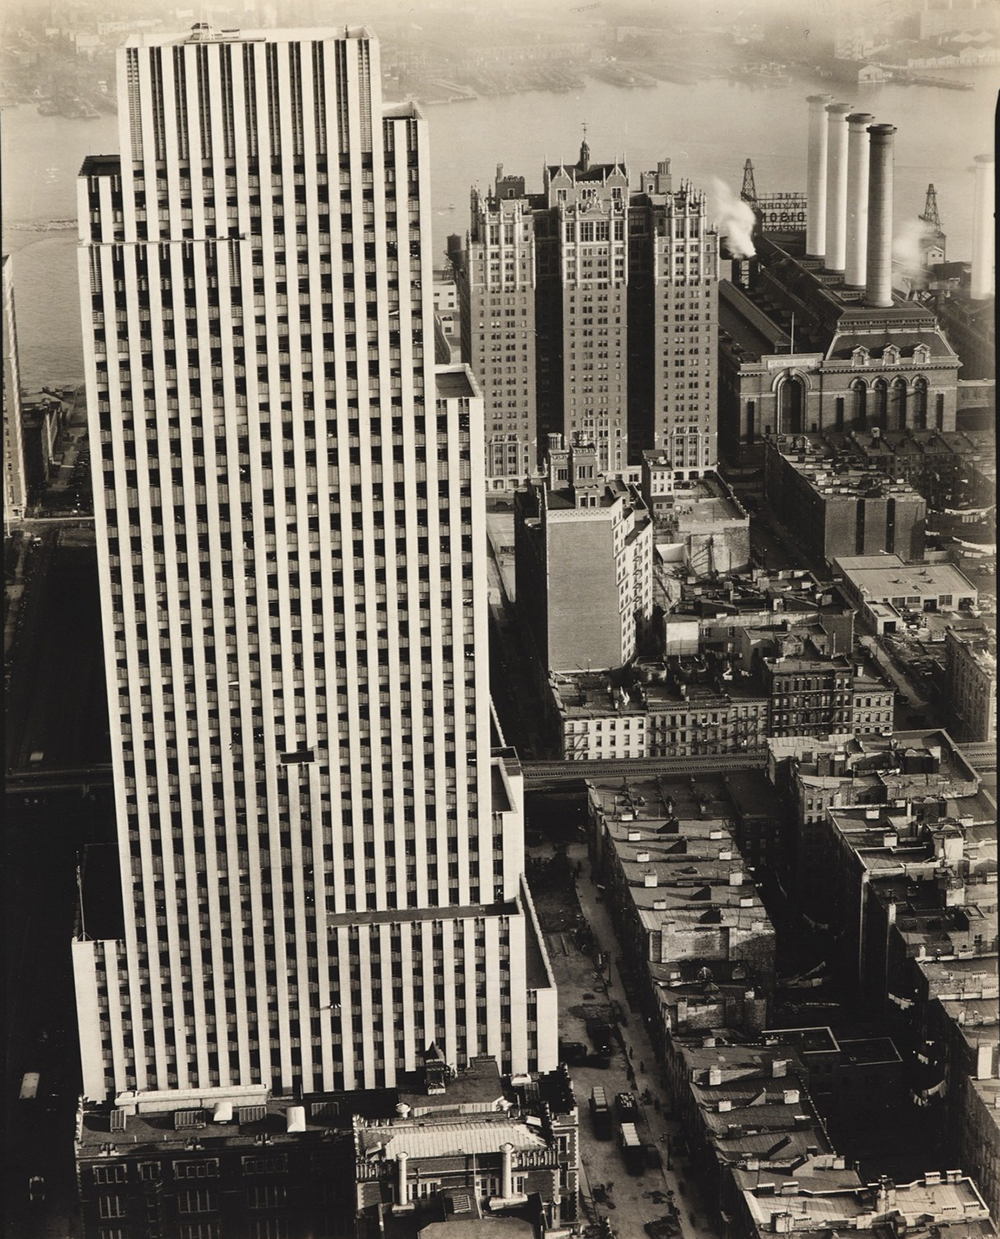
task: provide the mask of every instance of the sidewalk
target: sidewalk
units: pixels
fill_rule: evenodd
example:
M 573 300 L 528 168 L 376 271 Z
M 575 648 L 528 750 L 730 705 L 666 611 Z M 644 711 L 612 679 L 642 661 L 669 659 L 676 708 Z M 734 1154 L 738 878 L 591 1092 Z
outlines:
M 681 1125 L 667 1116 L 669 1101 L 641 1016 L 629 1009 L 620 975 L 613 965 L 611 982 L 597 971 L 592 960 L 576 948 L 569 933 L 546 935 L 552 944 L 551 955 L 559 991 L 560 1033 L 565 1040 L 588 1041 L 585 1022 L 587 1007 L 617 1001 L 627 1017 L 620 1031 L 627 1051 L 616 1048 L 609 1068 L 573 1067 L 571 1072 L 580 1115 L 581 1186 L 585 1199 L 585 1214 L 590 1218 L 607 1216 L 621 1239 L 641 1238 L 645 1224 L 669 1213 L 668 1192 L 679 1212 L 679 1228 L 682 1239 L 715 1239 L 716 1231 L 709 1225 L 702 1201 L 694 1185 L 688 1181 L 686 1161 L 668 1168 L 668 1137 L 677 1138 Z M 600 1141 L 595 1138 L 589 1110 L 590 1092 L 595 1085 L 603 1086 L 612 1104 L 616 1093 L 632 1091 L 636 1096 L 641 1114 L 639 1138 L 656 1144 L 663 1159 L 663 1169 L 647 1168 L 641 1176 L 629 1176 L 615 1140 Z M 581 873 L 573 882 L 580 905 L 601 953 L 614 959 L 621 953 L 604 905 L 598 901 L 584 842 L 569 845 L 566 855 L 573 866 L 580 861 Z M 612 1185 L 609 1195 L 613 1208 L 593 1196 L 597 1184 Z M 647 1088 L 660 1107 L 641 1102 Z M 627 1077 L 630 1065 L 636 1081 L 634 1088 Z

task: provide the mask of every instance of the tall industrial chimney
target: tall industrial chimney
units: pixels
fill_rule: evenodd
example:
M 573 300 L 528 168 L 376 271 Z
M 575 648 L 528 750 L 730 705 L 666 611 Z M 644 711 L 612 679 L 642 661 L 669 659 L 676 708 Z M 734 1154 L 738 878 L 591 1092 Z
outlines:
M 973 211 L 972 263 L 970 293 L 971 299 L 977 301 L 984 300 L 993 295 L 995 250 L 994 229 L 995 191 L 994 177 L 995 171 L 994 157 L 991 153 L 975 156 L 975 181 Z
M 868 212 L 866 302 L 873 307 L 892 307 L 892 254 L 893 185 L 893 137 L 897 128 L 887 124 L 869 126 L 870 146 Z
M 848 166 L 847 151 L 848 131 L 845 119 L 852 106 L 844 103 L 835 103 L 827 106 L 828 128 L 827 186 L 825 233 L 825 268 L 833 272 L 844 272 L 846 259 L 846 215 Z
M 806 98 L 810 106 L 807 163 L 807 226 L 806 249 L 807 256 L 823 258 L 825 251 L 827 151 L 827 121 L 825 109 L 832 97 L 828 95 L 814 95 Z
M 867 232 L 868 215 L 869 161 L 867 130 L 874 118 L 870 113 L 851 113 L 847 118 L 848 132 L 845 269 L 845 285 L 864 289 L 866 282 Z

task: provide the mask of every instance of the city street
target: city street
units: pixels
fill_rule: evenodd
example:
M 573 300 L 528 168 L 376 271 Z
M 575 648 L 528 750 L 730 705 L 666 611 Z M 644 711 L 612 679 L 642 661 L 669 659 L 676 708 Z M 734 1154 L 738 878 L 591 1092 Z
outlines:
M 76 901 L 76 827 L 80 817 L 72 798 L 54 797 L 49 805 L 8 809 L 5 825 L 5 933 L 8 946 L 4 996 L 8 1028 L 4 1080 L 7 1100 L 4 1139 L 4 1214 L 6 1239 L 66 1239 L 76 1233 L 72 1222 L 75 1206 L 73 1140 L 76 1100 L 80 1087 L 70 946 Z M 26 1072 L 39 1073 L 37 1097 L 23 1100 L 19 1097 L 21 1082 Z M 44 1181 L 44 1190 L 36 1186 L 36 1200 L 30 1198 L 30 1181 L 37 1176 Z
M 716 1237 L 695 1184 L 688 1179 L 686 1160 L 671 1155 L 668 1141 L 678 1136 L 680 1125 L 669 1117 L 669 1102 L 641 1016 L 629 1009 L 621 977 L 613 962 L 600 973 L 594 958 L 579 946 L 575 930 L 580 912 L 593 934 L 597 949 L 605 958 L 616 959 L 620 952 L 609 918 L 590 873 L 585 842 L 571 842 L 565 849 L 570 872 L 581 866 L 572 883 L 540 891 L 536 900 L 559 992 L 560 1039 L 590 1044 L 586 1020 L 601 1019 L 617 1005 L 625 1013 L 619 1029 L 624 1049 L 615 1043 L 610 1067 L 572 1066 L 570 1071 L 580 1116 L 581 1186 L 587 1218 L 608 1217 L 620 1239 L 639 1239 L 646 1223 L 668 1215 L 670 1199 L 678 1209 L 678 1233 L 685 1239 Z M 615 1095 L 631 1091 L 637 1100 L 641 1117 L 638 1127 L 641 1141 L 655 1143 L 662 1158 L 662 1168 L 646 1168 L 641 1176 L 630 1176 L 615 1140 L 597 1140 L 588 1106 L 593 1086 L 602 1085 L 613 1108 Z M 551 844 L 529 849 L 541 859 L 553 856 Z M 630 1069 L 636 1079 L 634 1088 L 629 1079 Z
M 100 632 L 100 609 L 95 551 L 91 547 L 72 545 L 72 533 L 49 531 L 32 548 L 25 591 L 21 598 L 6 704 L 5 760 L 8 771 L 24 770 L 33 765 L 43 769 L 77 768 L 109 761 L 107 710 Z
M 911 728 L 910 716 L 921 715 L 925 718 L 937 716 L 940 712 L 930 706 L 921 691 L 920 686 L 910 677 L 906 676 L 892 656 L 889 648 L 884 639 L 862 635 L 859 642 L 875 661 L 885 679 L 893 686 L 897 693 L 903 695 L 908 699 L 904 704 L 897 695 L 894 708 L 894 727 L 898 730 L 907 730 Z

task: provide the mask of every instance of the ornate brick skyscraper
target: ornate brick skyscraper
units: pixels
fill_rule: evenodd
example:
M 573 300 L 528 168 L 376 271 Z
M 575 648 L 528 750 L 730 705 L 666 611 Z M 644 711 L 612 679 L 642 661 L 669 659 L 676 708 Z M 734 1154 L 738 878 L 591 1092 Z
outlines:
M 654 450 L 673 466 L 673 481 L 683 482 L 715 469 L 717 461 L 718 232 L 709 219 L 706 196 L 685 181 L 675 190 L 668 159 L 634 177 L 623 162 L 592 164 L 586 140 L 576 163 L 545 166 L 542 193 L 526 193 L 524 177 L 499 172 L 492 192 L 472 191 L 472 222 L 457 268 L 461 302 L 463 355 L 483 387 L 487 407 L 486 466 L 490 489 L 515 489 L 529 474 L 537 475 L 549 434 L 561 434 L 566 445 L 593 445 L 600 473 L 611 476 L 641 462 L 643 451 Z
M 471 227 L 458 285 L 461 302 L 462 349 L 483 386 L 486 406 L 486 470 L 490 489 L 514 488 L 536 470 L 538 457 L 538 423 L 536 399 L 536 315 L 535 206 L 525 193 L 523 177 L 506 177 L 498 166 L 495 191 L 485 194 L 474 188 L 471 195 Z
M 164 1090 L 237 1092 L 248 1085 L 309 1091 L 391 1085 L 434 1043 L 451 1065 L 492 1053 L 505 1071 L 556 1066 L 555 992 L 523 878 L 521 779 L 513 759 L 490 759 L 482 397 L 466 368 L 434 368 L 427 124 L 412 105 L 382 108 L 377 42 L 365 31 L 218 33 L 199 25 L 187 37 L 143 36 L 124 47 L 119 64 L 121 156 L 88 158 L 79 178 L 80 269 L 124 915 L 122 935 L 73 943 L 86 1097 Z

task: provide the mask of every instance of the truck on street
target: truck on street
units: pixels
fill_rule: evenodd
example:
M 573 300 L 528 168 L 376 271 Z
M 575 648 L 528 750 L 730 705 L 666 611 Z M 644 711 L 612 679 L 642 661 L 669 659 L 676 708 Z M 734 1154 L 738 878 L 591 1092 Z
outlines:
M 610 1139 L 612 1134 L 612 1115 L 603 1086 L 598 1085 L 593 1087 L 590 1100 L 590 1106 L 595 1135 L 600 1140 Z
M 622 1123 L 619 1127 L 619 1145 L 622 1151 L 627 1170 L 630 1175 L 637 1176 L 644 1174 L 644 1150 L 635 1123 Z

